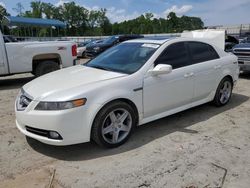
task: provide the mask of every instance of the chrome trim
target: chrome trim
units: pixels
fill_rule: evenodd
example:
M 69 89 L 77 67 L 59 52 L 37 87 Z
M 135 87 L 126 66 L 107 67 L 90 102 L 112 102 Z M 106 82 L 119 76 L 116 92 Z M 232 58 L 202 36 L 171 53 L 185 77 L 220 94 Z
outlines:
M 24 88 L 22 88 L 17 98 L 16 103 L 16 107 L 17 111 L 24 111 L 29 105 L 32 102 L 33 98 L 33 97 L 26 93 L 23 89 Z
M 34 98 L 26 92 L 25 92 L 23 88 L 21 88 L 21 91 L 23 94 L 24 95 L 29 98 L 29 99 L 34 100 Z

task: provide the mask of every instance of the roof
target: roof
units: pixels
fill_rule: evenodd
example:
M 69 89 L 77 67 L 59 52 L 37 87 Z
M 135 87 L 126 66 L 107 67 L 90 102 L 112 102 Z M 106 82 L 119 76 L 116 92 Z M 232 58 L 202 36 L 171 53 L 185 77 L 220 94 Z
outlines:
M 177 37 L 167 38 L 160 38 L 151 37 L 147 38 L 144 38 L 131 40 L 125 41 L 129 43 L 130 42 L 146 43 L 158 44 L 160 45 L 172 39 L 174 39 Z
M 33 18 L 22 17 L 6 16 L 5 16 L 4 19 L 4 24 L 11 26 L 27 25 L 30 26 L 41 26 L 48 27 L 52 26 L 64 28 L 66 27 L 66 24 L 63 22 L 58 20 L 52 19 Z

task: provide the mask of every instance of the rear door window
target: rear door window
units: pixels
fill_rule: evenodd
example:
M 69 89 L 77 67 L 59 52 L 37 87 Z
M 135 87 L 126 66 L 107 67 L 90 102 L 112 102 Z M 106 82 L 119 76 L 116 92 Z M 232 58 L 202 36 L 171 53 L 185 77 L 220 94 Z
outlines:
M 194 64 L 200 63 L 212 60 L 220 58 L 219 57 L 219 56 L 215 50 L 211 45 L 205 43 L 199 42 L 188 42 L 187 41 L 188 45 L 191 55 L 193 65 Z
M 179 43 L 175 43 L 168 46 L 164 51 L 158 58 L 155 63 L 155 65 L 160 64 L 168 64 L 170 65 L 175 69 L 190 65 L 190 61 L 188 52 L 185 42 L 177 42 Z

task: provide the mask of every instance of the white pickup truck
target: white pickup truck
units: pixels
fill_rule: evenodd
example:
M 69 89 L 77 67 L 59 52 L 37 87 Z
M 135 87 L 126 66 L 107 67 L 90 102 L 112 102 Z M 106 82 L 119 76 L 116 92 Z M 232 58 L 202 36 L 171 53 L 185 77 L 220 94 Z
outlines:
M 47 73 L 57 70 L 61 68 L 68 67 L 75 65 L 77 56 L 77 47 L 75 43 L 71 42 L 61 42 L 57 41 L 45 42 L 17 42 L 5 43 L 1 31 L 0 32 L 0 76 L 4 76 L 21 73 L 31 73 L 36 76 L 40 76 Z

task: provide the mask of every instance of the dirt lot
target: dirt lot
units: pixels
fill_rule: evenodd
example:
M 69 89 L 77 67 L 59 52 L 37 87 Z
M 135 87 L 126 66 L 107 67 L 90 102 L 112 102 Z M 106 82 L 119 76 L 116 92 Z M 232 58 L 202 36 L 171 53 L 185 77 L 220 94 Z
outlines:
M 179 188 L 194 187 L 209 188 L 220 187 L 224 179 L 223 188 L 249 188 L 250 182 L 250 76 L 242 76 L 235 90 L 230 104 L 222 108 L 217 108 L 210 104 L 205 105 L 138 127 L 129 141 L 124 145 L 118 148 L 109 150 L 102 149 L 92 143 L 63 147 L 57 147 L 49 146 L 27 138 L 18 131 L 15 125 L 14 101 L 20 87 L 34 78 L 30 74 L 9 77 L 0 78 L 0 187 L 37 187 L 49 187 L 50 182 L 55 187 L 128 187 L 162 187 Z

